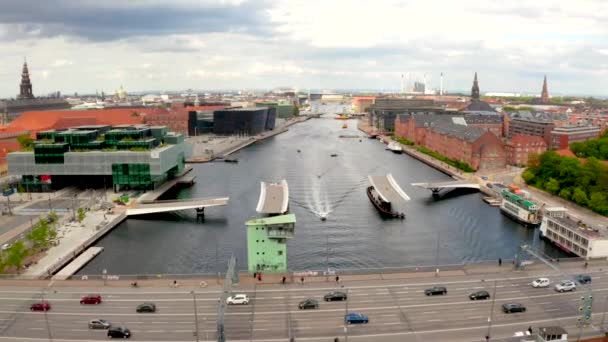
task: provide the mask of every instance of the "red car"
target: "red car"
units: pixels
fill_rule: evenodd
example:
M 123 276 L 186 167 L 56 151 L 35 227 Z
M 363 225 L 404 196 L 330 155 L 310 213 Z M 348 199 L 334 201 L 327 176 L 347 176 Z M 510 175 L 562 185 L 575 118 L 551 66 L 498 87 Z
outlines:
M 31 311 L 49 311 L 51 308 L 50 304 L 48 302 L 44 301 L 45 302 L 40 302 L 32 304 L 30 308 Z
M 97 294 L 91 294 L 81 298 L 80 303 L 81 304 L 99 304 L 102 302 L 102 298 L 101 295 Z

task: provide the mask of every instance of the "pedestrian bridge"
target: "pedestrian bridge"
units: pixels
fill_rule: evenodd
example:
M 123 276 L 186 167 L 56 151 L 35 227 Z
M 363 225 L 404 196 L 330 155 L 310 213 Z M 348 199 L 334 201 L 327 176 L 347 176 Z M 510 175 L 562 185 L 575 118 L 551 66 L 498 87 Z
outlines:
M 405 193 L 397 183 L 391 174 L 387 174 L 386 176 L 367 176 L 370 182 L 382 200 L 389 203 L 398 203 L 404 201 L 409 201 L 410 197 Z
M 428 183 L 412 183 L 413 186 L 415 186 L 431 190 L 434 196 L 438 194 L 440 190 L 445 189 L 453 190 L 456 189 L 461 188 L 476 189 L 480 189 L 480 185 L 474 182 L 463 180 L 459 180 L 457 181 L 436 182 Z
M 224 198 L 200 199 L 174 200 L 156 201 L 152 203 L 139 204 L 126 210 L 126 215 L 130 216 L 157 213 L 192 209 L 196 209 L 197 213 L 204 211 L 204 208 L 226 205 L 228 203 L 229 197 L 222 197 Z
M 268 214 L 284 214 L 288 211 L 289 201 L 289 193 L 288 184 L 284 178 L 280 183 L 271 183 L 261 182 L 261 187 L 259 200 L 256 209 L 257 213 Z

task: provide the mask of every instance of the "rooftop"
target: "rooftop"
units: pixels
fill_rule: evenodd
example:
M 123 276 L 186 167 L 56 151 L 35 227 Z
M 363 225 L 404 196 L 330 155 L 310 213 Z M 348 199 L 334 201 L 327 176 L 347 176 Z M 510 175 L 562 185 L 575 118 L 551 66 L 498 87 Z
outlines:
M 608 235 L 605 229 L 601 229 L 594 227 L 588 225 L 577 219 L 566 214 L 566 217 L 554 217 L 548 216 L 548 218 L 559 223 L 564 226 L 581 234 L 591 239 L 601 238 L 599 237 L 607 238 Z
M 474 100 L 463 110 L 468 111 L 472 111 L 495 112 L 495 109 L 488 104 L 487 102 L 478 100 Z
M 486 131 L 481 128 L 460 125 L 449 122 L 442 121 L 433 122 L 430 126 L 430 129 L 438 133 L 458 138 L 458 139 L 473 142 L 483 135 Z
M 296 218 L 295 214 L 287 214 L 285 215 L 275 216 L 260 218 L 252 219 L 244 223 L 248 226 L 253 225 L 266 225 L 277 224 L 296 223 Z

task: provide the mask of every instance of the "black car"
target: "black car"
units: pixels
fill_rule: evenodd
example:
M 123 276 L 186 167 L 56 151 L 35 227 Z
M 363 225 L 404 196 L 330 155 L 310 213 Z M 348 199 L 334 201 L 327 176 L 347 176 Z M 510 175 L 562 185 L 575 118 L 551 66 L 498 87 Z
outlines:
M 429 296 L 432 295 L 446 295 L 447 293 L 447 289 L 444 287 L 436 286 L 425 290 L 425 295 Z
M 309 298 L 302 301 L 298 304 L 299 309 L 315 309 L 319 308 L 319 304 L 317 300 L 310 298 Z
M 506 313 L 520 312 L 524 312 L 527 310 L 526 309 L 522 304 L 516 303 L 506 303 L 502 305 L 503 312 Z
M 112 328 L 108 329 L 107 336 L 111 338 L 130 338 L 131 334 L 130 330 L 124 327 L 110 327 Z
M 472 300 L 489 299 L 490 297 L 490 293 L 484 290 L 480 290 L 469 295 L 469 298 Z
M 593 281 L 592 280 L 591 276 L 583 274 L 580 274 L 575 276 L 575 281 L 579 284 L 589 284 Z
M 325 301 L 342 301 L 347 300 L 347 294 L 343 292 L 335 291 L 334 291 L 325 295 L 324 298 Z
M 145 303 L 138 305 L 136 309 L 136 312 L 141 313 L 145 312 L 149 312 L 151 313 L 156 312 L 156 308 L 155 304 L 151 303 Z

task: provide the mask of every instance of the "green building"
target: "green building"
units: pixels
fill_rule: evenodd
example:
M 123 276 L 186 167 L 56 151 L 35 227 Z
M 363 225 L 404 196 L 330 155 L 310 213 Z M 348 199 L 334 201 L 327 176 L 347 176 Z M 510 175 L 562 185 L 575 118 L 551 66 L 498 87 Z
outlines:
M 287 239 L 294 238 L 295 225 L 296 219 L 294 214 L 288 214 L 286 215 L 276 216 L 253 219 L 246 222 L 247 230 L 248 270 L 251 273 L 262 271 L 260 272 L 287 272 Z
M 256 107 L 272 107 L 276 108 L 277 112 L 276 116 L 277 118 L 288 119 L 294 116 L 295 110 L 295 105 L 284 102 L 273 102 L 268 101 L 268 102 L 255 102 Z
M 21 185 L 28 191 L 42 191 L 69 186 L 100 187 L 113 187 L 116 192 L 122 189 L 137 189 L 148 190 L 153 189 L 182 172 L 184 168 L 186 158 L 191 154 L 191 147 L 181 134 L 171 132 L 164 126 L 130 125 L 113 126 L 101 125 L 92 125 L 63 129 L 43 131 L 37 133 L 37 138 L 33 145 L 33 151 L 24 151 L 9 153 L 7 157 L 9 174 L 22 176 Z

